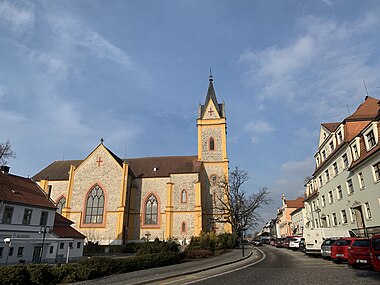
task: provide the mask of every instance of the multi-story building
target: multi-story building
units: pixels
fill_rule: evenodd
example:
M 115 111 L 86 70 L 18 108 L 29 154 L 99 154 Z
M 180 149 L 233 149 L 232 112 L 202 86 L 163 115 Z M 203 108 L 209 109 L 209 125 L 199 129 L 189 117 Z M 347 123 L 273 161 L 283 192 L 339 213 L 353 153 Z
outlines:
M 379 138 L 380 100 L 367 96 L 364 101 L 353 114 L 345 118 L 342 122 L 330 123 L 325 123 L 321 125 L 318 149 L 315 155 L 316 168 L 306 185 L 305 196 L 305 204 L 307 220 L 305 226 L 310 228 L 321 227 L 341 227 L 349 229 L 355 229 L 361 235 L 377 231 L 380 224 L 380 150 Z
M 64 262 L 81 257 L 83 254 L 84 236 L 70 226 L 72 222 L 56 213 L 56 207 L 39 186 L 31 179 L 9 174 L 9 167 L 2 166 L 0 174 L 0 265 L 34 262 Z
M 294 211 L 300 208 L 303 208 L 304 200 L 304 198 L 300 197 L 294 200 L 286 200 L 284 193 L 282 196 L 282 207 L 278 209 L 277 216 L 277 224 L 279 228 L 278 227 L 277 233 L 277 237 L 285 237 L 293 235 L 293 228 L 291 216 L 290 214 Z
M 306 216 L 304 207 L 301 207 L 297 209 L 290 213 L 291 219 L 291 230 L 293 235 L 302 236 L 303 234 L 304 225 L 304 221 Z

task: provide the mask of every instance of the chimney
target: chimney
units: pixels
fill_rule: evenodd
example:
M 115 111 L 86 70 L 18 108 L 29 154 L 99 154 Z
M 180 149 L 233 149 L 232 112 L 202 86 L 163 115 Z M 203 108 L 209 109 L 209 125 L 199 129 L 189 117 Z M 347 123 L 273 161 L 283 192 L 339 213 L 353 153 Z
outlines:
M 4 174 L 8 174 L 10 169 L 10 167 L 4 165 L 0 167 L 0 171 Z

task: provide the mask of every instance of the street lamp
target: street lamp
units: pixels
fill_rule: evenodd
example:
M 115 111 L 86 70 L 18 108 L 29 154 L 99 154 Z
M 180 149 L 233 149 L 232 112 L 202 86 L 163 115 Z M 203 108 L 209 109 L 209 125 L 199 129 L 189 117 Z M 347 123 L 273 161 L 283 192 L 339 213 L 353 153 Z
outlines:
M 9 238 L 4 238 L 4 243 L 7 244 L 8 244 L 8 252 L 6 256 L 5 266 L 6 266 L 8 262 L 8 258 L 11 244 L 11 239 Z
M 50 227 L 48 226 L 41 226 L 39 233 L 43 235 L 42 238 L 42 245 L 40 254 L 39 263 L 41 263 L 43 254 L 43 251 L 45 239 L 47 233 L 50 233 Z

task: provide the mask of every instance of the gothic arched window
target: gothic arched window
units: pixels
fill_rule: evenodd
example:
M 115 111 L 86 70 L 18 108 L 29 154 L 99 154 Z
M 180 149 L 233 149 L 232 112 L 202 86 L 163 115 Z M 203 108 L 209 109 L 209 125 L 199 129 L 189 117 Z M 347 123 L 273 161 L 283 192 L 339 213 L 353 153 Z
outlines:
M 215 145 L 214 138 L 211 137 L 209 140 L 209 150 L 214 150 L 215 149 Z
M 87 198 L 86 205 L 85 219 L 85 223 L 93 223 L 98 224 L 103 222 L 104 200 L 104 193 L 100 186 L 96 185 L 89 193 Z
M 181 195 L 181 203 L 187 203 L 187 194 L 186 190 L 182 190 Z
M 152 194 L 151 194 L 147 200 L 145 206 L 145 224 L 154 225 L 158 224 L 158 201 L 156 197 Z
M 57 213 L 62 214 L 62 210 L 65 206 L 66 205 L 66 201 L 65 197 L 61 197 L 58 201 L 56 205 L 57 209 L 56 211 Z

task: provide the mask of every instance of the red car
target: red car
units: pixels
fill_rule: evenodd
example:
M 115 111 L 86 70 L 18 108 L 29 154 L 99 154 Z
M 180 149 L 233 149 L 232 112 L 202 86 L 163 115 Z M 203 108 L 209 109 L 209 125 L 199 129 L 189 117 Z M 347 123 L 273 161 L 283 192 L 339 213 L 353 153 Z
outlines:
M 374 270 L 380 272 L 380 235 L 375 235 L 371 237 L 370 242 L 370 250 L 371 262 Z
M 357 239 L 353 241 L 353 243 L 348 248 L 348 264 L 355 268 L 357 267 L 364 266 L 370 266 L 371 264 L 370 251 L 370 240 L 368 239 Z
M 340 238 L 333 243 L 331 247 L 331 259 L 335 262 L 337 263 L 348 260 L 348 247 L 358 238 Z

